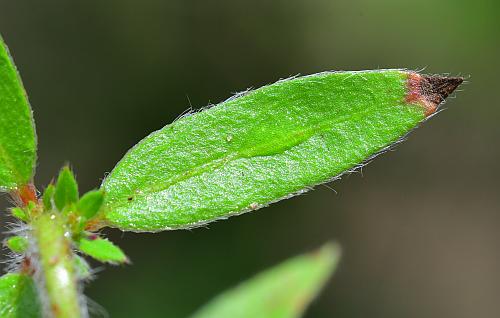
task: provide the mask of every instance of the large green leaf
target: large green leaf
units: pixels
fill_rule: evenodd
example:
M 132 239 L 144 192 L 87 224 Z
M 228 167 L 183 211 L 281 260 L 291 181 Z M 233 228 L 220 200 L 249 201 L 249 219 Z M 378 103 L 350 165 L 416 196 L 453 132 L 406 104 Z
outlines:
M 306 308 L 326 282 L 335 268 L 340 256 L 340 249 L 335 244 L 327 244 L 319 250 L 313 253 L 296 257 L 262 273 L 217 297 L 194 314 L 192 318 L 275 318 L 294 318 L 302 316 Z
M 103 223 L 123 230 L 148 231 L 194 227 L 212 221 L 259 208 L 273 202 L 307 190 L 313 186 L 330 180 L 370 158 L 401 138 L 432 113 L 437 105 L 434 101 L 446 97 L 444 93 L 435 94 L 433 83 L 416 73 L 397 70 L 354 72 L 329 72 L 277 82 L 226 101 L 214 107 L 182 118 L 145 138 L 126 154 L 102 184 L 107 196 Z M 439 89 L 452 87 L 441 84 Z
M 23 86 L 14 64 L 4 43 L 0 36 L 0 190 L 13 190 L 30 182 L 33 176 L 36 157 L 36 139 L 32 112 Z
M 35 318 L 42 317 L 40 304 L 32 278 L 23 274 L 17 274 L 11 273 L 0 277 L 0 318 Z

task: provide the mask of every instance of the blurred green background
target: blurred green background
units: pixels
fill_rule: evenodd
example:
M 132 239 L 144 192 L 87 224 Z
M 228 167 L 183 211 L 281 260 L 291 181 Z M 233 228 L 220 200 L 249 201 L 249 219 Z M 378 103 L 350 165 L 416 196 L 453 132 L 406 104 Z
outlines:
M 360 1 L 161 1 L 147 0 L 55 1 L 15 1 L 0 1 L 0 30 L 12 51 L 33 105 L 39 138 L 39 161 L 36 182 L 42 189 L 66 161 L 73 164 L 83 191 L 95 188 L 127 150 L 146 135 L 168 123 L 191 105 L 196 108 L 224 100 L 235 92 L 297 74 L 307 74 L 327 70 L 352 70 L 401 67 L 469 77 L 469 83 L 446 105 L 447 109 L 412 134 L 409 140 L 362 170 L 330 185 L 335 191 L 321 185 L 317 190 L 252 213 L 195 230 L 145 234 L 122 233 L 113 229 L 104 231 L 128 253 L 134 265 L 105 268 L 87 288 L 87 295 L 105 308 L 111 317 L 185 317 L 215 294 L 288 257 L 316 247 L 328 240 L 339 240 L 345 251 L 337 274 L 308 312 L 307 317 L 500 317 L 500 209 L 498 160 L 500 128 L 498 95 L 500 63 L 500 3 L 493 0 L 459 1 L 403 1 L 399 0 Z M 103 310 L 93 305 L 96 314 Z

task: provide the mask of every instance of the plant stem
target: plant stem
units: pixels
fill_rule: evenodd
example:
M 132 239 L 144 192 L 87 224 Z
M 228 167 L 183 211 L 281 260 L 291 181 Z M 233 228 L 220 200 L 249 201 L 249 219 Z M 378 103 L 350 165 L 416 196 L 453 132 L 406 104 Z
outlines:
M 37 257 L 36 262 L 35 275 L 40 295 L 44 308 L 45 315 L 49 317 L 60 318 L 80 318 L 82 315 L 79 302 L 78 283 L 75 272 L 70 240 L 69 231 L 66 227 L 65 223 L 64 216 L 59 213 L 51 212 L 46 212 L 35 219 L 32 224 L 33 234 L 35 241 L 35 246 L 34 257 Z

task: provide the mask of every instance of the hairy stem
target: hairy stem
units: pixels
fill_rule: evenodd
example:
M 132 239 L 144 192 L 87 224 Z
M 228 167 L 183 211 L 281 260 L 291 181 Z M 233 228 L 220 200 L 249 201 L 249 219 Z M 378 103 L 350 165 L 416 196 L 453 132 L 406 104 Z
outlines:
M 34 255 L 36 262 L 36 271 L 35 275 L 44 309 L 45 316 L 56 318 L 77 318 L 82 317 L 79 301 L 78 282 L 75 272 L 70 240 L 70 233 L 65 224 L 64 216 L 58 213 L 44 213 L 34 220 L 32 224 L 33 234 L 35 240 Z

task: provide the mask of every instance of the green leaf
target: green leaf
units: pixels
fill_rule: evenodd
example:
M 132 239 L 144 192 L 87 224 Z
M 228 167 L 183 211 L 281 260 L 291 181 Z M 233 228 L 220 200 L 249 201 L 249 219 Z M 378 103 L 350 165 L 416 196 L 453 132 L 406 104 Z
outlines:
M 77 202 L 79 197 L 78 186 L 74 176 L 72 172 L 69 167 L 64 167 L 59 174 L 54 193 L 54 202 L 57 208 L 62 211 L 64 207 Z
M 84 258 L 79 256 L 80 255 L 73 255 L 74 263 L 76 271 L 77 277 L 82 280 L 88 279 L 92 276 L 90 266 L 85 260 Z
M 11 273 L 0 277 L 0 317 L 5 318 L 35 318 L 42 317 L 40 304 L 32 278 L 23 274 L 17 274 Z
M 104 201 L 104 193 L 99 190 L 95 191 L 91 191 L 82 196 L 80 200 L 77 205 L 78 212 L 88 220 L 95 216 L 99 211 Z
M 294 318 L 302 316 L 308 305 L 316 296 L 328 280 L 337 265 L 340 255 L 340 248 L 334 244 L 327 244 L 317 251 L 313 253 L 296 257 L 262 273 L 217 297 L 194 314 L 191 318 L 252 318 L 256 317 L 265 318 Z
M 49 184 L 45 190 L 42 196 L 42 200 L 44 207 L 47 211 L 52 210 L 52 202 L 54 195 L 56 187 L 52 184 Z
M 28 221 L 28 217 L 25 210 L 19 207 L 15 207 L 11 209 L 11 214 L 15 217 L 21 220 L 26 222 Z
M 103 222 L 110 226 L 133 231 L 157 231 L 167 229 L 189 228 L 259 208 L 292 195 L 302 193 L 314 186 L 331 180 L 360 165 L 402 138 L 437 108 L 435 101 L 446 95 L 440 91 L 438 96 L 427 77 L 400 70 L 355 72 L 329 72 L 277 82 L 226 101 L 214 107 L 182 118 L 147 137 L 128 152 L 104 181 L 102 187 L 106 193 L 106 209 Z
M 5 44 L 0 35 L 0 190 L 13 190 L 30 182 L 33 176 L 36 159 L 36 140 L 34 124 L 32 113 L 27 96 L 16 68 Z
M 128 261 L 126 256 L 121 249 L 108 240 L 100 238 L 92 239 L 88 239 L 84 238 L 79 241 L 79 250 L 85 254 L 94 258 L 102 262 L 117 263 L 124 263 Z
M 25 252 L 27 250 L 28 246 L 28 241 L 26 237 L 18 236 L 14 236 L 9 238 L 8 238 L 5 243 L 9 249 L 10 249 L 15 252 L 20 254 Z

